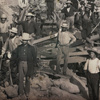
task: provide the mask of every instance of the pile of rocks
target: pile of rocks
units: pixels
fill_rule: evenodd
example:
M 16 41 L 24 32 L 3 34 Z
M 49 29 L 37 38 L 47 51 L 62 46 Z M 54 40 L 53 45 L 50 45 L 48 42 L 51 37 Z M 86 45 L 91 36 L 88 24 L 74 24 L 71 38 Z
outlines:
M 31 84 L 31 90 L 29 96 L 29 100 L 63 100 L 61 99 L 66 100 L 85 100 L 89 97 L 87 97 L 87 93 L 86 80 L 85 82 L 76 75 L 74 74 L 70 74 L 70 76 L 57 75 L 59 76 L 58 78 L 56 74 L 48 74 L 47 74 L 43 72 L 38 72 L 34 78 L 30 80 Z M 6 85 L 5 89 L 4 87 L 0 87 L 0 100 L 19 100 L 18 94 L 17 90 L 18 92 L 18 86 L 16 85 L 11 86 L 7 85 Z M 54 77 L 55 77 L 57 78 L 52 78 Z M 52 77 L 50 76 L 52 75 Z

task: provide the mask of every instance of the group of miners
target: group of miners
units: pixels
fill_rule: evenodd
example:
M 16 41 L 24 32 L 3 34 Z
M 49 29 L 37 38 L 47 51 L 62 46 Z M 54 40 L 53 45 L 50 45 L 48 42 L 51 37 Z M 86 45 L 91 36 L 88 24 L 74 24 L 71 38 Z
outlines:
M 37 64 L 37 49 L 35 45 L 33 45 L 34 39 L 40 35 L 40 28 L 38 24 L 34 21 L 35 14 L 32 14 L 31 12 L 27 12 L 29 13 L 24 16 L 26 16 L 26 20 L 24 21 L 14 21 L 14 24 L 19 25 L 21 25 L 23 30 L 21 35 L 18 33 L 18 29 L 16 27 L 12 27 L 8 24 L 7 20 L 8 20 L 6 15 L 4 14 L 1 15 L 0 29 L 0 45 L 1 53 L 0 58 L 2 59 L 5 53 L 7 53 L 7 57 L 9 58 L 10 62 L 10 66 L 11 68 L 15 66 L 17 66 L 19 75 L 19 95 L 21 96 L 25 93 L 27 97 L 28 97 L 30 90 L 30 78 L 32 78 L 34 74 L 34 68 Z M 96 26 L 100 20 L 98 9 L 93 9 L 92 5 L 88 4 L 86 6 L 84 1 L 81 1 L 81 7 L 77 10 L 71 5 L 73 5 L 71 1 L 69 0 L 67 0 L 65 7 L 62 8 L 61 13 L 63 13 L 63 14 L 59 27 L 57 39 L 57 49 L 58 47 L 57 56 L 57 64 L 56 73 L 59 74 L 61 73 L 60 67 L 60 63 L 62 56 L 64 56 L 64 60 L 63 75 L 67 75 L 66 71 L 68 67 L 69 47 L 72 44 L 76 41 L 76 38 L 73 33 L 74 29 L 76 28 L 81 31 L 81 33 L 82 39 L 85 44 L 88 43 L 90 43 L 92 47 L 94 46 L 94 42 L 90 39 L 92 28 Z M 87 60 L 84 68 L 87 78 L 87 83 L 89 91 L 89 94 L 90 100 L 99 100 L 99 77 L 100 61 L 97 57 L 97 56 L 99 53 L 97 49 L 95 48 L 91 48 L 93 49 L 88 49 L 90 57 L 91 58 Z M 98 32 L 99 28 L 97 28 L 96 32 Z M 25 89 L 24 86 L 24 79 L 25 81 Z M 74 13 L 77 12 L 76 14 Z

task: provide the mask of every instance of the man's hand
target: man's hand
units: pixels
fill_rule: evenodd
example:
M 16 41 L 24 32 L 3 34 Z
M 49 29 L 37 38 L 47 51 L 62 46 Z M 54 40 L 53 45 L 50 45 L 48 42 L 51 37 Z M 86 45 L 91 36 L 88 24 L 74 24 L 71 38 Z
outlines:
M 35 37 L 36 36 L 33 32 L 31 35 L 31 37 Z

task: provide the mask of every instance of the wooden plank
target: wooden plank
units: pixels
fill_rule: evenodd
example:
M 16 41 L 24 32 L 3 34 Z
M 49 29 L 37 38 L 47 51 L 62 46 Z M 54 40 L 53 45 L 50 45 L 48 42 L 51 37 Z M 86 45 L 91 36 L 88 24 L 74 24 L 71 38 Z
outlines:
M 34 40 L 32 44 L 36 44 L 47 40 L 52 39 L 56 37 L 57 37 L 58 33 L 55 33 L 55 34 L 41 38 L 41 39 Z
M 69 57 L 68 59 L 68 63 L 78 63 L 85 62 L 87 58 L 85 57 L 78 56 L 76 57 Z M 51 63 L 56 65 L 56 61 L 57 63 L 56 59 L 52 59 L 46 60 L 40 59 L 44 61 L 45 61 L 45 62 L 50 64 Z M 64 64 L 64 60 L 62 59 L 60 62 L 60 64 Z
M 83 51 L 79 52 L 73 52 L 69 53 L 69 56 L 79 56 L 88 55 L 88 52 L 86 51 Z
M 85 62 L 86 61 L 86 57 L 80 57 L 76 56 L 78 57 L 69 57 L 68 59 L 68 63 L 78 63 Z M 64 63 L 63 61 L 62 63 Z

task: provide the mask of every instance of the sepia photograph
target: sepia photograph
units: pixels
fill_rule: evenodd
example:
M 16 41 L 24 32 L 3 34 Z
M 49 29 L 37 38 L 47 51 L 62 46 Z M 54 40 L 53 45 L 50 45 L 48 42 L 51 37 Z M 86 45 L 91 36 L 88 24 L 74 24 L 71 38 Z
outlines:
M 0 100 L 100 100 L 100 88 L 99 90 L 100 84 L 100 0 L 0 0 Z

